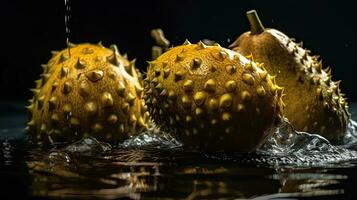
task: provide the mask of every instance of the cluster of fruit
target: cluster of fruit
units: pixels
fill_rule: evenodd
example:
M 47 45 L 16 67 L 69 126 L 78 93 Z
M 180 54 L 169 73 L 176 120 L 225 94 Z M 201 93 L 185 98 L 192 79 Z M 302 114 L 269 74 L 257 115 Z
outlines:
M 115 45 L 106 48 L 100 44 L 82 44 L 70 46 L 70 56 L 67 49 L 59 52 L 53 52 L 53 56 L 45 66 L 41 79 L 36 81 L 36 87 L 28 109 L 31 113 L 31 118 L 28 124 L 28 131 L 34 140 L 46 143 L 73 141 L 86 136 L 92 136 L 104 141 L 115 143 L 122 141 L 147 129 L 152 120 L 162 129 L 171 133 L 186 145 L 210 151 L 220 150 L 245 152 L 254 150 L 262 144 L 269 135 L 269 130 L 280 122 L 285 115 L 297 130 L 320 134 L 331 140 L 335 140 L 343 136 L 350 116 L 347 103 L 339 88 L 339 81 L 335 82 L 331 81 L 331 69 L 322 69 L 322 64 L 318 57 L 309 55 L 309 51 L 305 49 L 284 34 L 274 29 L 264 29 L 255 11 L 249 11 L 247 15 L 251 26 L 251 31 L 244 33 L 227 49 L 217 44 L 209 45 L 200 42 L 193 44 L 187 41 L 182 45 L 171 48 L 150 63 L 144 79 L 141 74 L 135 67 L 135 60 L 129 62 L 125 55 L 121 55 Z

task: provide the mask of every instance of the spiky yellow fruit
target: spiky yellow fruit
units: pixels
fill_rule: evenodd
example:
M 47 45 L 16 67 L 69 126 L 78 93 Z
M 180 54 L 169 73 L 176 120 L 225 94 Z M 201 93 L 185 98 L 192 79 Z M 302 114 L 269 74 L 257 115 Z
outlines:
M 243 34 L 229 47 L 244 55 L 252 55 L 255 61 L 264 63 L 267 70 L 270 74 L 277 75 L 277 83 L 285 88 L 286 92 L 284 99 L 286 106 L 283 113 L 298 130 L 312 133 L 319 134 L 331 140 L 336 140 L 345 134 L 347 125 L 349 119 L 348 106 L 346 100 L 341 92 L 339 88 L 339 81 L 335 82 L 331 81 L 331 72 L 330 68 L 322 69 L 322 62 L 318 60 L 318 57 L 309 55 L 309 50 L 303 49 L 301 44 L 297 44 L 291 39 L 280 31 L 273 29 L 264 29 L 255 11 L 248 11 L 247 15 L 251 25 L 251 31 Z
M 36 140 L 42 142 L 69 142 L 87 136 L 92 136 L 103 141 L 116 143 L 147 128 L 148 114 L 142 98 L 143 90 L 138 77 L 138 72 L 135 68 L 134 61 L 130 62 L 119 53 L 115 45 L 112 45 L 110 49 L 104 47 L 100 44 L 96 45 L 85 43 L 87 44 L 72 45 L 69 53 L 68 48 L 54 53 L 48 64 L 43 65 L 44 71 L 42 75 L 42 79 L 36 80 L 36 88 L 33 89 L 34 97 L 30 100 L 31 104 L 27 107 L 31 114 L 31 119 L 28 123 L 29 134 Z
M 162 55 L 150 64 L 144 86 L 146 103 L 154 121 L 165 130 L 172 132 L 186 145 L 197 147 L 205 150 L 248 151 L 254 150 L 263 142 L 268 135 L 268 130 L 276 122 L 280 120 L 280 115 L 282 88 L 274 84 L 273 78 L 264 69 L 260 68 L 253 62 L 239 54 L 219 46 L 207 46 L 201 42 L 197 44 L 191 44 L 185 41 L 185 45 L 173 48 Z

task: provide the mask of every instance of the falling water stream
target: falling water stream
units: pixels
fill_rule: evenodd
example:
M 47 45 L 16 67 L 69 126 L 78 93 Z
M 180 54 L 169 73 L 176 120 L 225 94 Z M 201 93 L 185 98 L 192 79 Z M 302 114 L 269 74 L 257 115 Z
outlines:
M 71 10 L 69 2 L 69 0 L 64 0 L 65 12 L 64 20 L 65 24 L 66 39 L 66 43 L 68 50 L 69 57 L 71 56 L 70 47 L 70 28 L 69 24 L 71 16 Z

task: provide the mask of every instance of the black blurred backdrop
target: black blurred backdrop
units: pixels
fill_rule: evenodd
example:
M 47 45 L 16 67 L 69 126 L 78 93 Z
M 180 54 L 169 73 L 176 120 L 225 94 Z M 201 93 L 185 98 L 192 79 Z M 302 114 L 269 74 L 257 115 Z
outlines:
M 192 0 L 167 1 L 163 0 L 159 1 L 142 0 L 116 1 L 103 0 L 99 1 L 70 0 L 71 12 L 70 26 L 71 32 L 71 39 L 72 43 L 103 41 L 103 45 L 117 44 L 121 52 L 127 52 L 130 59 L 137 58 L 138 66 L 144 71 L 151 54 L 151 47 L 154 43 L 150 36 L 150 29 L 159 27 L 163 29 L 168 39 L 175 45 L 180 44 L 187 38 L 193 43 L 205 38 L 214 40 L 227 47 L 238 36 L 249 29 L 245 15 L 246 10 L 256 9 L 266 27 L 273 27 L 300 41 L 304 41 L 304 46 L 322 57 L 325 66 L 332 66 L 333 80 L 342 80 L 341 87 L 351 102 L 357 100 L 357 90 L 354 86 L 356 70 L 356 35 L 354 31 L 356 25 L 354 1 L 288 1 L 284 0 L 276 1 L 228 1 L 220 0 L 214 1 Z M 65 47 L 66 36 L 64 22 L 65 9 L 63 0 L 37 1 L 9 0 L 1 0 L 1 27 L 0 82 L 1 100 L 24 100 L 32 96 L 28 89 L 35 86 L 33 81 L 38 78 L 42 70 L 39 64 L 48 62 L 51 55 L 49 50 L 59 50 Z

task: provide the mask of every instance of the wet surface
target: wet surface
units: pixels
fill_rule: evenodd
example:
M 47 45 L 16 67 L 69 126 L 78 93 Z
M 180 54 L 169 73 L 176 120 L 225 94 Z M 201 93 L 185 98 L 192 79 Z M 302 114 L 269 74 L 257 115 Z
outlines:
M 282 126 L 270 140 L 257 153 L 241 154 L 216 152 L 208 154 L 181 147 L 180 143 L 175 140 L 168 135 L 153 135 L 145 132 L 139 136 L 114 147 L 91 138 L 84 139 L 70 145 L 47 149 L 41 149 L 27 141 L 24 130 L 26 116 L 23 102 L 2 102 L 0 106 L 0 161 L 1 199 L 14 199 L 18 197 L 25 199 L 178 199 L 244 199 L 248 198 L 265 199 L 355 199 L 357 179 L 356 155 L 357 145 L 353 142 L 343 146 L 332 146 L 322 138 L 302 133 L 294 134 L 282 143 L 277 140 L 283 132 L 289 131 L 289 126 Z M 355 120 L 357 116 L 357 104 L 351 104 L 351 113 Z

